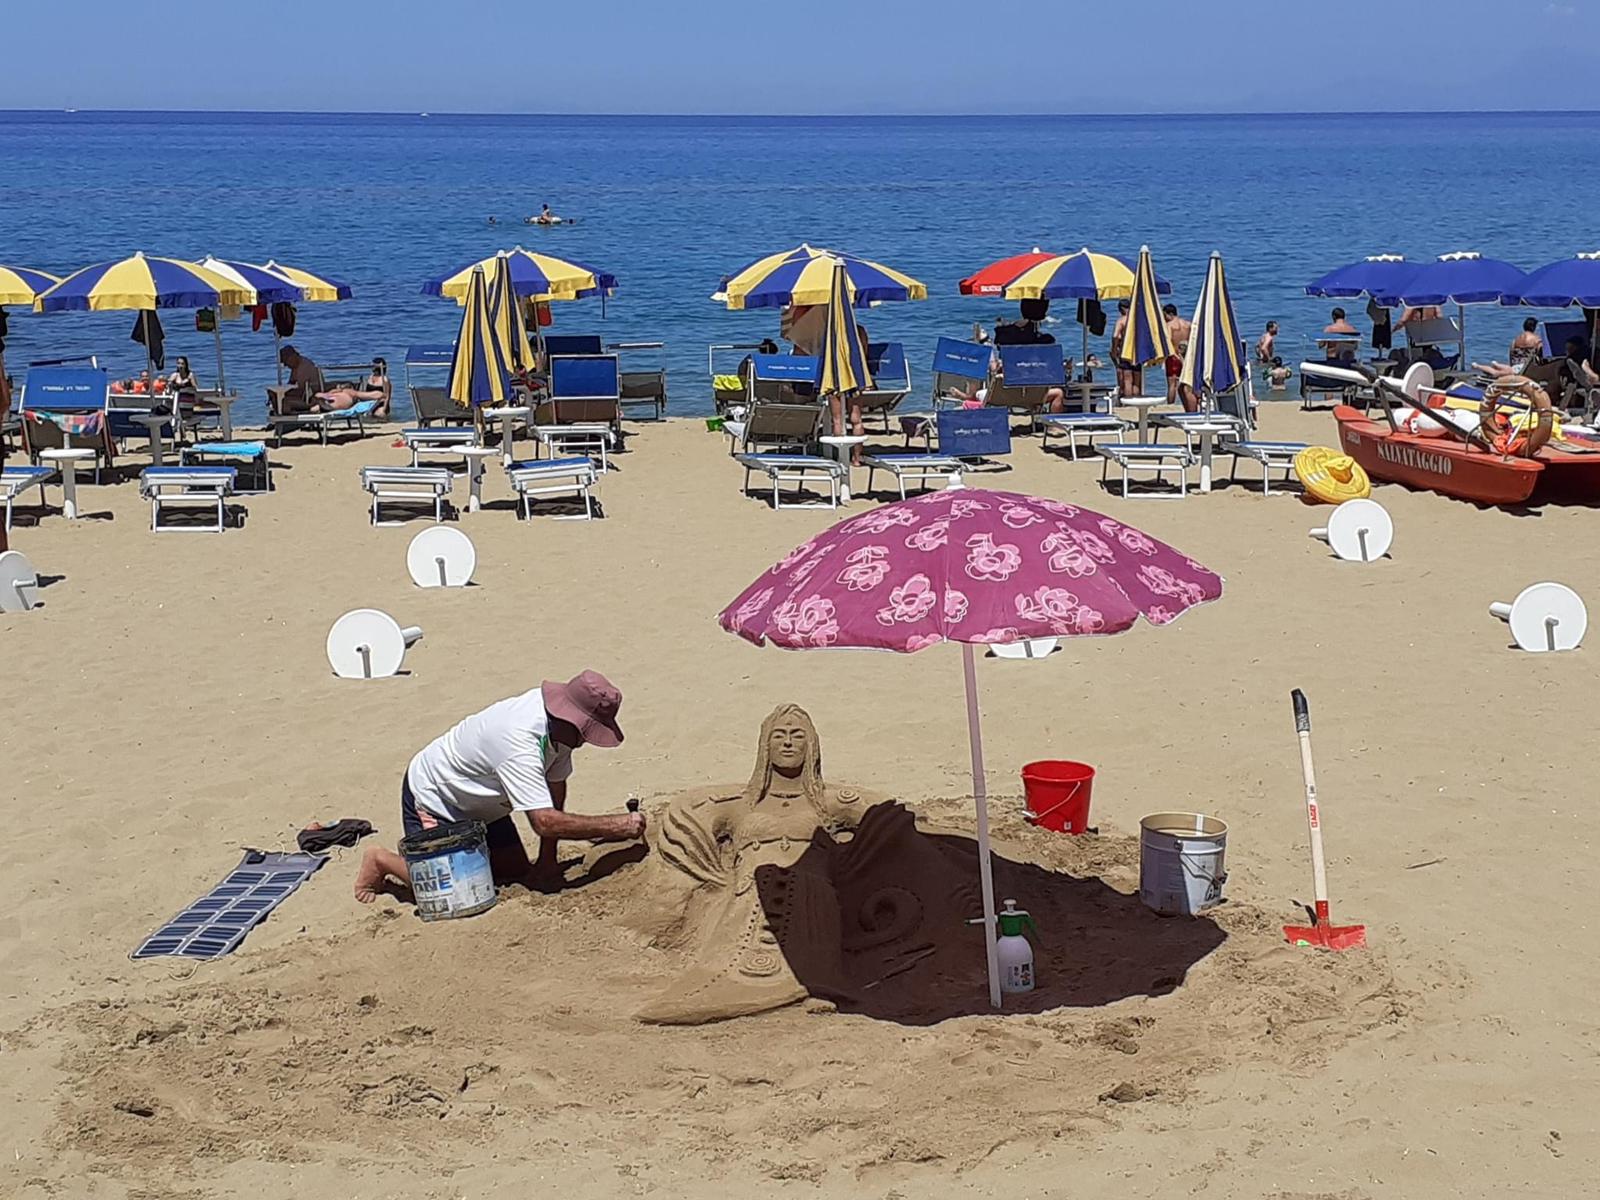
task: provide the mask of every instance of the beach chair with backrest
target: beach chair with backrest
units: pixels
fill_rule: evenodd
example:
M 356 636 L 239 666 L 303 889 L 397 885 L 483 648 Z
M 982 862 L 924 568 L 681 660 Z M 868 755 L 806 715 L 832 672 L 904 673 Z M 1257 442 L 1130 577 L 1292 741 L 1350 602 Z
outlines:
M 268 427 L 272 430 L 275 444 L 281 446 L 286 433 L 296 430 L 308 430 L 316 433 L 321 444 L 327 444 L 330 428 L 341 425 L 347 430 L 354 426 L 359 436 L 365 437 L 365 419 L 376 411 L 379 402 L 372 400 L 359 401 L 347 409 L 311 412 L 297 402 L 292 405 L 289 399 L 292 386 L 270 386 L 266 389 L 268 400 Z M 319 367 L 314 393 L 328 391 L 327 373 Z
M 748 377 L 748 399 L 749 403 L 817 403 L 823 365 L 819 356 L 757 354 L 752 356 Z
M 453 423 L 459 421 L 462 411 L 447 395 L 448 374 L 454 357 L 455 346 L 447 344 L 419 344 L 408 347 L 404 361 L 406 385 L 412 402 L 416 426 L 424 427 L 437 423 Z
M 543 337 L 544 350 L 547 357 L 568 356 L 592 356 L 604 353 L 601 336 L 593 334 L 550 334 Z
M 873 386 L 862 391 L 856 399 L 864 418 L 875 416 L 882 420 L 886 432 L 891 414 L 911 392 L 912 384 L 909 363 L 902 343 L 869 343 L 866 359 Z
M 635 365 L 623 367 L 620 377 L 620 404 L 625 415 L 631 409 L 648 406 L 653 412 L 653 420 L 664 420 L 667 403 L 666 366 L 646 367 Z M 664 350 L 664 344 L 657 342 L 629 342 L 609 344 L 607 351 L 623 355 Z
M 1067 382 L 1064 352 L 1059 344 L 1006 345 L 997 347 L 1000 363 L 1000 375 L 991 383 L 986 400 L 987 406 L 1005 408 L 1013 413 L 1026 415 L 1031 419 L 1037 418 L 1051 389 L 1065 389 Z
M 726 420 L 723 431 L 731 438 L 730 454 L 758 453 L 764 448 L 787 454 L 810 453 L 817 447 L 825 411 L 822 405 L 815 403 L 785 403 L 770 402 L 753 404 L 743 420 Z
M 1461 329 L 1455 320 L 1446 316 L 1408 324 L 1405 331 L 1411 361 L 1427 362 L 1437 373 L 1461 370 L 1463 341 Z
M 52 366 L 30 368 L 18 404 L 24 450 L 36 465 L 43 450 L 71 448 L 95 451 L 95 482 L 99 481 L 100 469 L 114 464 L 115 450 L 110 411 L 110 384 L 106 369 L 96 367 Z
M 621 446 L 621 374 L 617 354 L 552 355 L 549 360 L 548 396 L 533 413 L 533 431 L 542 446 L 548 447 L 552 459 L 584 454 L 594 458 L 602 474 L 609 469 L 609 452 Z
M 39 487 L 39 507 L 42 513 L 47 506 L 45 486 L 59 481 L 59 472 L 52 467 L 17 464 L 7 464 L 0 472 L 0 500 L 4 505 L 4 528 L 8 532 L 12 529 L 13 510 L 27 490 L 35 486 Z

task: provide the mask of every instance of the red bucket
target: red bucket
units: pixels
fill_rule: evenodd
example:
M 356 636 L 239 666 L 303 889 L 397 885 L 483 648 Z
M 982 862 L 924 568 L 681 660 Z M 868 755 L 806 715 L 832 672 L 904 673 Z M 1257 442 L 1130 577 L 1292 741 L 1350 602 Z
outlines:
M 1026 764 L 1022 770 L 1028 820 L 1037 826 L 1059 832 L 1082 834 L 1087 830 L 1095 768 L 1086 764 L 1074 761 L 1046 760 Z

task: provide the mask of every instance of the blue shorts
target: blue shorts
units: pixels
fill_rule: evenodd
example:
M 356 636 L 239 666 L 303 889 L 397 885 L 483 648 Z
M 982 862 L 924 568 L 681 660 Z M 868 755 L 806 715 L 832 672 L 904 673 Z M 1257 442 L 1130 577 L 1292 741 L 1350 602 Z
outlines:
M 427 810 L 419 809 L 409 784 L 408 776 L 403 774 L 400 794 L 402 823 L 404 834 L 409 837 L 446 823 Z M 508 816 L 486 823 L 486 842 L 491 854 L 511 849 L 522 851 L 524 847 L 512 818 Z

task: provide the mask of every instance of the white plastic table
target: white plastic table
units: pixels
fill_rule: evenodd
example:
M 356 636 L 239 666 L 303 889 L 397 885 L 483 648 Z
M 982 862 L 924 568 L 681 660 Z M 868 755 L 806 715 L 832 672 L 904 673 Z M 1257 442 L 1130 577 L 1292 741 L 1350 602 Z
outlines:
M 513 442 L 514 422 L 519 419 L 525 420 L 531 415 L 532 409 L 526 406 L 507 406 L 484 409 L 482 414 L 486 422 L 498 420 L 502 423 L 502 433 L 501 446 L 504 462 L 508 465 L 514 461 Z
M 1120 398 L 1115 403 L 1120 406 L 1136 408 L 1137 412 L 1137 434 L 1136 439 L 1139 444 L 1148 443 L 1148 416 L 1151 409 L 1168 403 L 1167 396 L 1144 396 Z
M 453 453 L 458 453 L 468 461 L 469 495 L 467 510 L 471 512 L 480 511 L 482 506 L 481 498 L 482 484 L 486 469 L 486 460 L 490 457 L 499 455 L 501 451 L 497 447 L 474 446 L 453 448 Z
M 38 457 L 57 465 L 61 473 L 63 492 L 63 516 L 70 521 L 78 518 L 76 496 L 76 480 L 77 464 L 86 459 L 92 460 L 97 452 L 87 448 L 62 448 L 42 450 Z
M 1231 422 L 1218 421 L 1188 424 L 1185 428 L 1184 433 L 1199 436 L 1199 465 L 1200 469 L 1199 490 L 1202 494 L 1212 491 L 1212 462 L 1215 436 L 1237 432 L 1238 426 Z
M 131 421 L 146 427 L 152 466 L 159 467 L 164 465 L 164 438 L 161 430 L 172 419 L 165 414 L 148 413 L 134 415 Z
M 841 482 L 840 499 L 846 502 L 851 499 L 849 490 L 850 480 L 849 470 L 850 464 L 850 453 L 868 440 L 863 435 L 830 435 L 819 438 L 820 443 L 831 456 L 846 466 L 846 472 Z

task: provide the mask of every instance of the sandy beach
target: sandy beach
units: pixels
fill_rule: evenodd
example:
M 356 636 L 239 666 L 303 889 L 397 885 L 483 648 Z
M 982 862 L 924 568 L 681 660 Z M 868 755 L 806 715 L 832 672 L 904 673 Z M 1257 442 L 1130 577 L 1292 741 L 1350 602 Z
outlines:
M 959 654 L 947 646 L 905 656 L 760 650 L 719 630 L 714 615 L 764 568 L 842 514 L 782 511 L 743 497 L 722 437 L 684 420 L 640 425 L 601 488 L 602 521 L 517 520 L 502 477 L 491 471 L 485 511 L 460 516 L 479 553 L 476 587 L 417 590 L 404 572 L 410 528 L 370 528 L 358 468 L 406 460 L 389 435 L 274 451 L 276 492 L 240 499 L 248 519 L 222 536 L 153 536 L 134 482 L 79 490 L 87 520 L 19 519 L 11 539 L 51 581 L 34 613 L 0 616 L 6 690 L 0 804 L 12 830 L 0 854 L 9 900 L 0 924 L 0 1192 L 20 1198 L 394 1198 L 816 1195 L 826 1197 L 1271 1197 L 1275 1200 L 1579 1196 L 1596 1188 L 1600 974 L 1589 946 L 1596 840 L 1587 802 L 1600 691 L 1592 656 L 1519 654 L 1486 606 L 1551 577 L 1600 602 L 1591 511 L 1556 507 L 1517 515 L 1383 486 L 1397 530 L 1392 558 L 1363 568 L 1338 562 L 1306 533 L 1327 514 L 1253 483 L 1175 502 L 1127 502 L 1102 490 L 1098 462 L 1071 463 L 1019 438 L 1006 470 L 967 482 L 1066 500 L 1118 516 L 1221 572 L 1226 594 L 1168 627 L 1072 644 L 1043 662 L 979 661 L 999 885 L 1040 920 L 1040 991 L 1003 1016 L 985 1011 L 981 937 L 970 930 L 972 972 L 910 1014 L 812 1004 L 694 1029 L 640 1025 L 632 1014 L 685 966 L 685 948 L 650 934 L 651 875 L 636 855 L 567 846 L 566 889 L 547 897 L 512 888 L 487 915 L 427 924 L 387 897 L 366 908 L 350 898 L 357 851 L 340 851 L 231 955 L 211 964 L 127 958 L 141 939 L 227 872 L 243 847 L 288 848 L 307 821 L 363 816 L 393 845 L 400 775 L 414 750 L 484 704 L 593 666 L 623 689 L 624 746 L 578 753 L 573 807 L 614 812 L 635 791 L 650 812 L 683 790 L 747 779 L 760 721 L 779 702 L 801 703 L 817 721 L 828 781 L 884 793 L 957 840 L 973 831 Z M 1157 918 L 1137 902 L 1139 817 L 1167 809 L 1206 811 L 1230 824 L 1228 902 L 1199 920 Z M 1310 889 L 1303 796 L 1288 694 L 1297 686 L 1311 697 L 1336 917 L 1368 925 L 1370 949 L 1334 957 L 1282 944 Z M 332 677 L 322 647 L 334 617 L 371 606 L 425 630 L 397 678 L 361 684 Z M 1022 819 L 1021 765 L 1057 756 L 1095 764 L 1094 835 L 1071 840 Z M 1331 418 L 1264 405 L 1264 435 L 1327 442 Z

